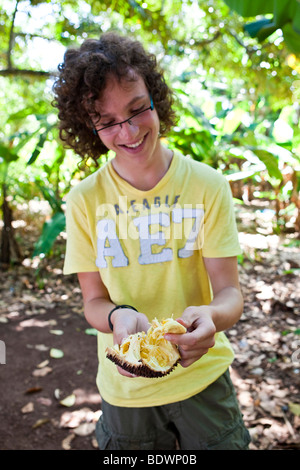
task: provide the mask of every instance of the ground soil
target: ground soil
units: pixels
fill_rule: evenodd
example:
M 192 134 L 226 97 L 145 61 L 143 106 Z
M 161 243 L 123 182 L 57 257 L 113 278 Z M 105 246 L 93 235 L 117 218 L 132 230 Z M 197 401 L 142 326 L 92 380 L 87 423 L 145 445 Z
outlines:
M 0 366 L 0 416 L 0 449 L 7 449 L 94 449 L 96 445 L 92 431 L 101 407 L 101 400 L 95 382 L 97 368 L 96 345 L 96 337 L 85 332 L 89 327 L 82 315 L 74 312 L 64 301 L 47 304 L 31 296 L 23 304 L 14 302 L 9 306 L 8 323 L 0 325 L 0 336 L 6 346 L 6 364 Z M 62 358 L 50 357 L 54 349 L 64 352 Z M 66 397 L 70 397 L 66 404 L 61 404 Z M 81 428 L 82 423 L 87 425 Z
M 24 259 L 21 264 L 3 268 L 0 274 L 0 337 L 2 348 L 2 360 L 0 366 L 0 450 L 62 450 L 97 450 L 97 445 L 94 435 L 95 424 L 101 413 L 101 398 L 96 387 L 95 380 L 97 369 L 96 338 L 83 316 L 81 296 L 75 276 L 63 277 L 62 272 L 64 239 L 59 240 L 51 258 L 42 260 L 30 259 L 30 252 L 35 234 L 30 232 L 30 226 L 27 222 L 19 232 Z M 299 330 L 300 308 L 299 246 L 294 235 L 281 237 L 264 233 L 266 220 L 254 221 L 247 207 L 240 215 L 242 245 L 245 251 L 239 266 L 245 305 L 244 313 L 239 323 L 227 332 L 236 354 L 231 373 L 245 421 L 252 437 L 251 450 L 299 449 L 300 435 L 300 341 Z

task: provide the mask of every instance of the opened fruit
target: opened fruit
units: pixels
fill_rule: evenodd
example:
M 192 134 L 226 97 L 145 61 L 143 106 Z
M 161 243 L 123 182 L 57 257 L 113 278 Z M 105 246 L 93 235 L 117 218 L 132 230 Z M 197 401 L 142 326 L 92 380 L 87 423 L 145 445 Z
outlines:
M 138 376 L 151 377 L 161 377 L 170 373 L 178 363 L 180 359 L 180 354 L 177 346 L 164 338 L 164 334 L 169 333 L 182 334 L 186 332 L 186 328 L 174 319 L 168 318 L 160 322 L 156 319 L 153 320 L 150 327 L 147 332 L 140 332 L 129 336 L 120 344 L 106 349 L 107 358 L 125 370 Z

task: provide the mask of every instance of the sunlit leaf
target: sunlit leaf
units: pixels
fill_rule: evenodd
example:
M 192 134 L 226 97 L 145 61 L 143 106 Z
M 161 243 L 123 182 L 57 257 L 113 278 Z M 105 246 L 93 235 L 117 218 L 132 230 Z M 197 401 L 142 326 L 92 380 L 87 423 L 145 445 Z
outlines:
M 51 348 L 50 351 L 50 357 L 57 359 L 59 359 L 63 357 L 64 357 L 64 352 L 62 350 L 55 348 Z
M 289 409 L 294 415 L 299 416 L 300 416 L 300 403 L 296 403 L 290 402 L 289 405 Z
M 2 158 L 6 163 L 10 163 L 14 161 L 18 160 L 19 156 L 16 154 L 14 150 L 7 147 L 0 143 L 0 164 Z
M 59 336 L 64 334 L 63 330 L 50 330 L 50 332 L 51 334 Z
M 293 52 L 297 54 L 299 54 L 300 50 L 300 17 L 299 19 L 300 11 L 300 6 L 299 9 L 297 29 L 298 30 L 295 29 L 291 23 L 286 23 L 288 24 L 284 25 L 282 29 L 284 34 L 285 41 L 289 49 Z
M 245 18 L 258 17 L 257 21 L 244 24 L 245 31 L 252 37 L 257 37 L 259 41 L 263 41 L 278 29 L 282 29 L 285 42 L 292 52 L 300 53 L 300 4 L 298 0 L 279 0 L 281 1 L 267 0 L 263 1 L 259 0 L 224 0 L 227 5 Z M 265 14 L 273 14 L 272 18 L 268 17 L 260 17 Z
M 223 128 L 222 130 L 224 134 L 232 134 L 238 127 L 241 123 L 243 118 L 246 113 L 244 109 L 238 108 L 236 108 L 229 112 L 224 120 Z
M 40 237 L 35 246 L 33 257 L 41 254 L 48 254 L 52 247 L 57 237 L 65 228 L 65 214 L 62 212 L 58 212 L 48 221 L 46 221 L 43 227 L 42 233 Z
M 278 161 L 276 157 L 270 152 L 264 149 L 261 149 L 257 148 L 252 150 L 259 159 L 261 161 L 265 164 L 267 169 L 270 176 L 275 178 L 279 180 L 282 180 L 283 176 L 279 169 L 278 165 Z
M 32 428 L 35 429 L 36 429 L 49 422 L 50 420 L 50 418 L 42 418 L 38 419 L 33 425 Z
M 76 398 L 75 394 L 71 394 L 69 395 L 63 399 L 59 401 L 60 404 L 66 407 L 71 407 L 75 404 L 76 400 Z
M 85 333 L 88 335 L 96 336 L 98 335 L 98 331 L 94 328 L 87 328 L 86 330 L 85 328 Z
M 274 0 L 266 0 L 262 2 L 261 0 L 242 0 L 244 1 L 236 0 L 224 0 L 227 5 L 232 9 L 236 11 L 244 17 L 251 17 L 262 14 L 271 13 L 273 12 Z
M 35 149 L 34 150 L 30 158 L 27 163 L 27 165 L 30 165 L 34 163 L 38 157 L 47 139 L 47 138 L 49 130 L 48 128 L 47 131 L 46 131 L 40 135 L 40 137 Z

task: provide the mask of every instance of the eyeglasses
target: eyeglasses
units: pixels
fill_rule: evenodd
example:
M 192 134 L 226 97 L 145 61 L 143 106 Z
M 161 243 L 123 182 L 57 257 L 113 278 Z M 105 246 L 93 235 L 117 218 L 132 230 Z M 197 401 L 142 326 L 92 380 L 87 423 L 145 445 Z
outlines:
M 133 115 L 129 118 L 121 122 L 116 123 L 105 126 L 99 129 L 95 129 L 95 131 L 100 132 L 105 136 L 106 135 L 110 135 L 116 133 L 117 133 L 119 125 L 121 129 L 123 124 L 127 123 L 133 126 L 137 126 L 139 125 L 148 117 L 149 111 L 153 111 L 154 107 L 153 100 L 151 96 L 150 97 L 150 106 L 145 109 L 142 110 Z

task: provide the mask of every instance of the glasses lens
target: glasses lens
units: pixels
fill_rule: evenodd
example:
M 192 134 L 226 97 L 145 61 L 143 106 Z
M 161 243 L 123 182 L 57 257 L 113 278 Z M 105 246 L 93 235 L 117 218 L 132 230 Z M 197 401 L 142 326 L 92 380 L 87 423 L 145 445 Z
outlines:
M 119 128 L 119 124 L 118 124 L 105 128 L 101 129 L 101 134 L 104 136 L 111 135 L 117 133 Z
M 149 117 L 150 109 L 151 108 L 147 108 L 147 109 L 131 117 L 130 120 L 131 125 L 135 125 L 133 126 L 139 125 L 146 119 Z
M 149 117 L 151 110 L 152 112 L 152 107 L 149 107 L 143 111 L 134 115 L 128 119 L 128 123 L 133 126 L 137 126 L 139 125 Z M 117 133 L 119 131 L 120 127 L 124 125 L 126 121 L 122 123 L 123 124 L 118 123 L 114 125 L 101 129 L 101 133 L 103 136 L 110 135 Z

